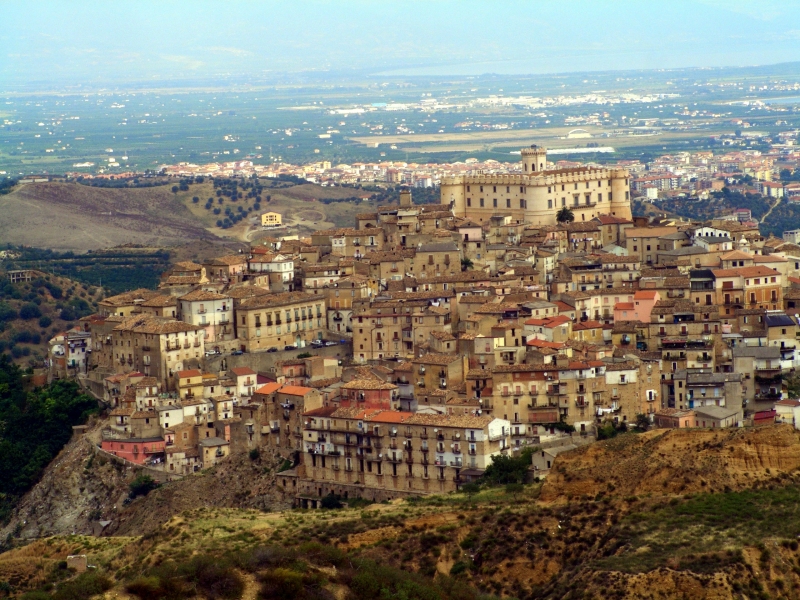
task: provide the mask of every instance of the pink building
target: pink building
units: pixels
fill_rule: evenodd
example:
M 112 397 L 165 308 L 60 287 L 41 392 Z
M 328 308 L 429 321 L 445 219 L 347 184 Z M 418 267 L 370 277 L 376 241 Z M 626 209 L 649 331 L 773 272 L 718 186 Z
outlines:
M 163 457 L 165 450 L 165 441 L 161 438 L 131 438 L 127 439 L 119 439 L 103 440 L 101 448 L 105 451 L 136 464 L 143 464 L 149 459 L 158 457 L 159 455 Z
M 639 290 L 634 295 L 633 302 L 621 302 L 616 304 L 614 308 L 614 321 L 638 321 L 649 324 L 651 312 L 656 303 L 661 299 L 658 291 L 652 290 Z
M 399 394 L 397 385 L 376 379 L 356 379 L 342 385 L 340 407 L 358 407 L 366 409 L 376 409 L 397 410 L 399 406 Z

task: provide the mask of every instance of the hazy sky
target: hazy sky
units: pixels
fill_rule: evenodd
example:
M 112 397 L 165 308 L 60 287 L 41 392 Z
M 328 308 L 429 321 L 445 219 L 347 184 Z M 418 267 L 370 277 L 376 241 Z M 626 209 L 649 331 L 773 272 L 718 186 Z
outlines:
M 106 0 L 102 2 L 41 0 L 0 1 L 0 91 L 40 81 L 70 84 L 180 79 L 195 80 L 231 75 L 261 78 L 271 73 L 315 70 L 444 74 L 543 73 L 592 70 L 756 65 L 800 60 L 800 0 L 444 0 L 234 1 Z

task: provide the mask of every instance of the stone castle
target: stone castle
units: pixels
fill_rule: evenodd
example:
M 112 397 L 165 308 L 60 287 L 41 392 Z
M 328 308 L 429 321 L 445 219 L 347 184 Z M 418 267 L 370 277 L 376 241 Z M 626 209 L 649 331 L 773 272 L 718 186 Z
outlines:
M 494 215 L 510 216 L 513 222 L 543 225 L 555 224 L 557 212 L 565 206 L 572 211 L 576 222 L 589 221 L 602 213 L 631 220 L 629 183 L 630 175 L 626 169 L 589 166 L 567 169 L 547 170 L 547 152 L 545 148 L 534 145 L 521 151 L 523 173 L 461 176 L 444 178 L 441 183 L 441 203 L 450 206 L 456 216 L 468 218 L 479 224 L 485 223 Z

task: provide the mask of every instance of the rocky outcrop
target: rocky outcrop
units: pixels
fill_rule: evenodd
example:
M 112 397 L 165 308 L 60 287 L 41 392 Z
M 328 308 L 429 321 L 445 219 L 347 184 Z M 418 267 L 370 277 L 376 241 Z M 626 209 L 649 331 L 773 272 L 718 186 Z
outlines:
M 590 445 L 559 455 L 543 486 L 541 499 L 545 501 L 567 500 L 584 496 L 594 497 L 600 494 L 626 497 L 646 494 L 667 495 L 745 489 L 757 482 L 775 478 L 800 468 L 800 433 L 789 425 L 776 425 L 758 428 L 715 430 L 702 429 L 656 430 L 639 435 L 627 435 Z
M 48 467 L 39 483 L 21 499 L 9 523 L 0 530 L 0 540 L 9 535 L 25 539 L 67 534 L 129 534 L 140 535 L 162 524 L 174 515 L 186 510 L 208 506 L 278 510 L 291 506 L 291 498 L 284 497 L 275 484 L 275 468 L 283 459 L 264 450 L 258 460 L 251 460 L 247 454 L 237 454 L 212 469 L 165 484 L 148 495 L 125 505 L 130 483 L 140 469 L 122 461 L 110 460 L 95 448 L 101 424 L 96 424 L 85 434 L 70 441 Z

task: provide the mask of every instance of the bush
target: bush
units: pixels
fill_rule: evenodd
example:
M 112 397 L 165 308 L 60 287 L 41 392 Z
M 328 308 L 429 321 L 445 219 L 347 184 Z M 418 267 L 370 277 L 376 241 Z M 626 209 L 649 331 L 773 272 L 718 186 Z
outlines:
M 249 458 L 254 461 L 259 459 L 260 455 L 260 452 L 258 448 L 254 448 L 249 451 Z
M 112 583 L 107 577 L 95 572 L 85 572 L 74 579 L 60 584 L 53 596 L 53 600 L 83 600 L 102 593 L 106 591 L 112 587 Z
M 0 302 L 0 322 L 13 320 L 17 318 L 17 311 L 13 309 L 10 305 L 4 302 Z
M 145 496 L 160 485 L 155 482 L 151 476 L 144 474 L 139 474 L 129 485 L 130 492 L 129 497 L 133 499 L 139 496 Z
M 322 508 L 327 509 L 336 509 L 344 507 L 339 496 L 335 495 L 331 492 L 326 496 L 322 499 L 321 504 Z
M 456 576 L 463 573 L 467 571 L 468 567 L 467 563 L 463 561 L 459 561 L 454 563 L 450 571 L 450 576 Z
M 21 319 L 27 320 L 41 317 L 41 311 L 37 305 L 33 303 L 26 303 L 20 308 L 19 315 Z
M 52 323 L 52 319 L 49 317 L 45 315 L 44 315 L 39 318 L 39 326 L 43 328 L 49 327 Z

